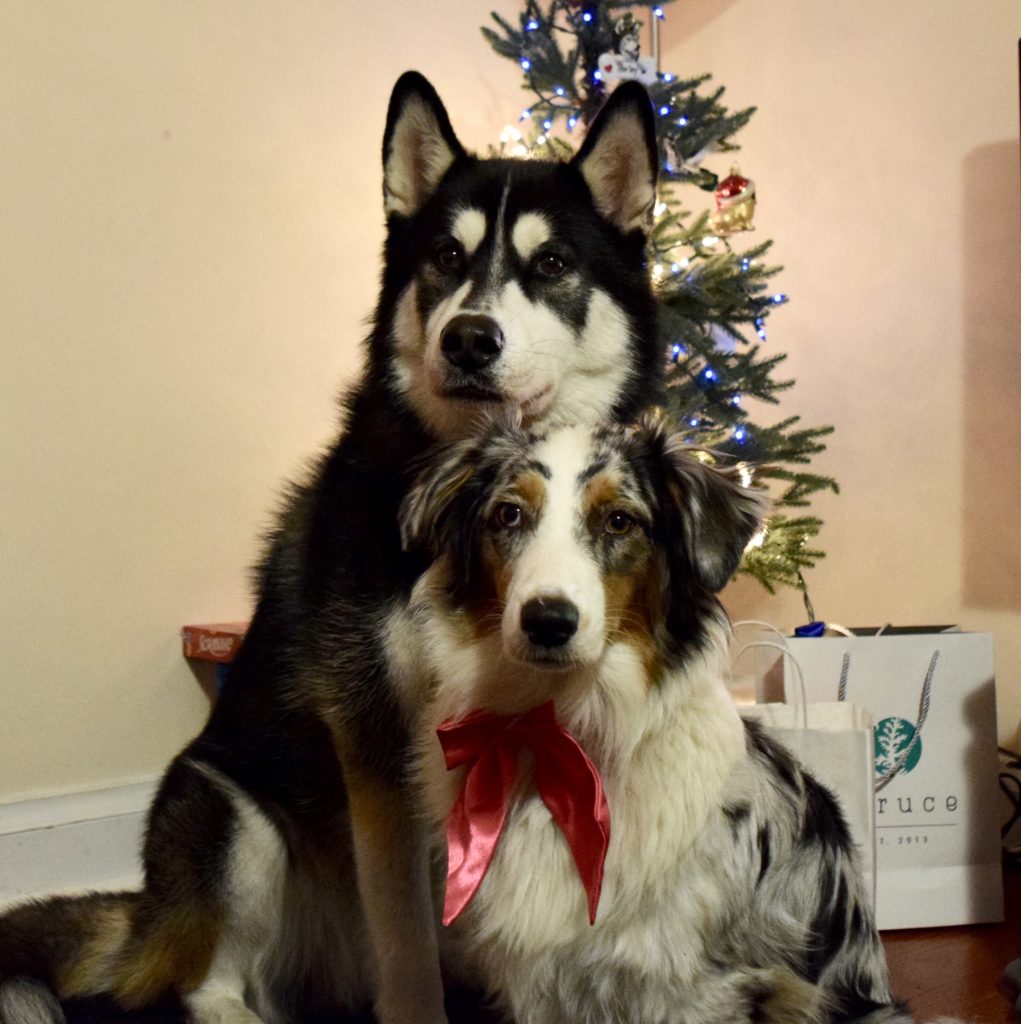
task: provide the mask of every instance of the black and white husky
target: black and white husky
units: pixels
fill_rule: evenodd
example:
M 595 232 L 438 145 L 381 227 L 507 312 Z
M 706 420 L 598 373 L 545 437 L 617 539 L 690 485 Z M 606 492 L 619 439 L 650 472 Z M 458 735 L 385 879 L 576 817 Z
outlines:
M 399 79 L 391 99 L 383 145 L 386 238 L 381 290 L 361 378 L 347 396 L 341 437 L 287 502 L 261 568 L 258 603 L 248 636 L 206 728 L 170 765 L 152 807 L 144 849 L 145 884 L 142 892 L 32 903 L 0 918 L 0 1020 L 7 1024 L 62 1020 L 54 1000 L 103 995 L 122 1008 L 145 1007 L 167 996 L 182 999 L 195 1024 L 252 1024 L 302 1019 L 326 1009 L 359 1010 L 371 1001 L 382 1024 L 438 1024 L 446 1020 L 428 863 L 408 782 L 408 742 L 419 709 L 391 672 L 391 651 L 407 600 L 426 560 L 402 549 L 397 519 L 415 461 L 435 442 L 463 438 L 479 428 L 480 412 L 512 413 L 537 430 L 559 423 L 630 419 L 658 395 L 662 370 L 644 254 L 658 163 L 649 97 L 633 83 L 618 87 L 570 163 L 478 159 L 463 150 L 431 85 L 411 72 Z
M 761 493 L 742 485 L 743 467 L 706 466 L 655 418 L 635 428 L 562 428 L 541 436 L 510 429 L 451 446 L 436 458 L 407 498 L 403 520 L 406 539 L 427 546 L 437 561 L 419 581 L 405 614 L 402 679 L 425 708 L 418 734 L 418 774 L 441 858 L 447 820 L 465 784 L 465 767 L 448 772 L 436 735 L 437 726 L 499 716 L 512 728 L 528 710 L 553 700 L 557 719 L 585 750 L 601 774 L 609 815 L 609 842 L 595 921 L 570 850 L 532 776 L 533 759 L 521 758 L 494 859 L 452 930 L 462 944 L 460 958 L 517 1024 L 903 1024 L 911 1019 L 891 999 L 884 955 L 863 889 L 847 827 L 832 796 L 757 726 L 741 722 L 724 686 L 730 626 L 715 596 L 732 574 L 764 511 Z M 480 789 L 471 797 L 483 816 L 492 813 L 492 798 Z

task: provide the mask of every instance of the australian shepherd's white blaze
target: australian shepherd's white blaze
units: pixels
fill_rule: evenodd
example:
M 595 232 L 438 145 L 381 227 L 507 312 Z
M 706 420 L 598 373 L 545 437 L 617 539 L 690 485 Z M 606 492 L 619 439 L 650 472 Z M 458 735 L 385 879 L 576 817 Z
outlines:
M 563 835 L 533 787 L 523 760 L 509 814 L 488 873 L 450 932 L 460 961 L 517 1024 L 782 1024 L 911 1020 L 891 999 L 884 956 L 862 888 L 848 831 L 835 801 L 786 751 L 739 718 L 723 684 L 730 628 L 715 595 L 727 583 L 764 513 L 762 493 L 742 485 L 738 470 L 710 466 L 681 444 L 657 418 L 634 428 L 562 428 L 541 436 L 498 427 L 490 436 L 449 446 L 424 471 L 403 506 L 404 541 L 427 546 L 436 560 L 414 590 L 394 651 L 396 675 L 424 711 L 418 734 L 418 772 L 439 852 L 443 850 L 444 824 L 463 784 L 463 771 L 446 771 L 435 733 L 439 723 L 482 709 L 514 716 L 553 699 L 558 721 L 578 740 L 601 774 L 612 817 L 597 919 L 590 925 L 584 891 Z

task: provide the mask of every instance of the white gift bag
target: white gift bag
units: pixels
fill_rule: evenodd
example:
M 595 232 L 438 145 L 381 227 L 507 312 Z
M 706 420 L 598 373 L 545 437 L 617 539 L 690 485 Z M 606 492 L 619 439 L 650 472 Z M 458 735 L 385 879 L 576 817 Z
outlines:
M 793 639 L 787 641 L 801 668 L 808 702 L 829 702 L 840 697 L 866 708 L 876 722 L 874 746 L 876 850 L 876 917 L 881 930 L 998 921 L 1003 919 L 1001 855 L 998 824 L 997 743 L 992 643 L 990 634 L 896 630 L 882 634 Z
M 867 891 L 875 904 L 875 826 L 872 773 L 873 720 L 866 710 L 852 703 L 835 701 L 806 703 L 804 687 L 787 685 L 786 693 L 789 699 L 800 691 L 802 702 L 738 704 L 739 712 L 744 718 L 760 722 L 770 735 L 792 751 L 805 768 L 837 798 L 855 844 Z M 793 660 L 781 636 L 780 643 L 753 642 L 738 648 L 733 660 L 736 665 L 746 651 L 772 649 Z M 797 672 L 797 662 L 792 660 L 792 668 Z

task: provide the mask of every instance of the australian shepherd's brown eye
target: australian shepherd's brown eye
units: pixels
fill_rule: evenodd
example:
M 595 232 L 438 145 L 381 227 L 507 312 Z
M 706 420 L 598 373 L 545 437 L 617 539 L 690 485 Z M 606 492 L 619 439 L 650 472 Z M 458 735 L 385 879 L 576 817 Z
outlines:
M 462 249 L 454 243 L 444 243 L 436 250 L 435 259 L 439 267 L 448 272 L 457 272 L 462 268 L 464 260 L 464 255 Z
M 561 276 L 566 269 L 566 264 L 560 257 L 552 253 L 547 252 L 539 254 L 536 263 L 536 269 L 540 275 L 549 278 L 555 278 Z
M 620 510 L 613 510 L 607 517 L 604 527 L 606 533 L 616 536 L 621 536 L 630 533 L 636 524 L 635 519 L 627 513 Z
M 523 514 L 520 506 L 510 502 L 504 502 L 497 505 L 494 510 L 492 520 L 495 527 L 503 529 L 516 529 L 523 523 Z

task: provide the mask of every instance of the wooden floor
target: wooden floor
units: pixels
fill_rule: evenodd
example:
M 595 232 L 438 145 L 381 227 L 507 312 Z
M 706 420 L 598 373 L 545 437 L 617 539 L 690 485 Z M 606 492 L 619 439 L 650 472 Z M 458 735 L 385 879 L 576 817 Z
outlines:
M 976 1024 L 1007 1024 L 1021 1021 L 1021 1016 L 1013 1011 L 1013 1000 L 1001 986 L 1001 976 L 1007 964 L 1021 957 L 1021 873 L 1014 871 L 1005 875 L 1005 922 L 1001 924 L 889 932 L 883 933 L 895 996 L 908 1000 L 915 1018 L 922 1023 L 940 1016 L 955 1016 Z

